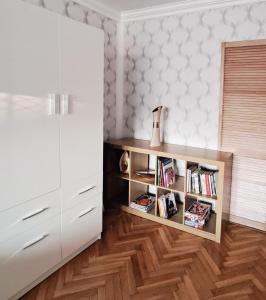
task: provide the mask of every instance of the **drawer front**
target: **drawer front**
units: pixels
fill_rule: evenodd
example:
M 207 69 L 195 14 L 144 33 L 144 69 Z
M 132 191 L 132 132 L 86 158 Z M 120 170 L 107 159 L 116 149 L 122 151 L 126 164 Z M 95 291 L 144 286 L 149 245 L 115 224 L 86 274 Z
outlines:
M 58 215 L 57 217 L 50 219 L 49 222 L 36 227 L 33 230 L 25 232 L 6 242 L 0 243 L 0 299 L 4 300 L 8 299 L 24 288 L 35 280 L 41 275 L 60 262 L 61 258 L 60 235 L 60 218 Z
M 101 233 L 102 229 L 102 195 L 98 193 L 98 195 L 91 197 L 87 202 L 83 202 L 72 209 L 67 210 L 62 216 L 62 253 L 64 259 L 76 251 L 95 237 Z
M 35 227 L 37 225 L 60 213 L 60 200 L 59 191 L 55 191 L 44 196 L 29 201 L 10 209 L 0 213 L 0 243 L 11 238 L 15 235 Z
M 64 185 L 63 183 L 62 190 L 62 209 L 64 210 L 75 206 L 81 203 L 85 203 L 92 197 L 99 194 L 100 193 L 102 193 L 102 173 L 98 173 L 88 178 L 85 178 L 72 183 L 73 184 Z

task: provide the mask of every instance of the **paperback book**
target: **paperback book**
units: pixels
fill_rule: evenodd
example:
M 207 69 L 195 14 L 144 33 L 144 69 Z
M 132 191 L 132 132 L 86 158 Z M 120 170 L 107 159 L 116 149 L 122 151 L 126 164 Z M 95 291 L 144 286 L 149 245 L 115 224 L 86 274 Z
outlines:
M 150 193 L 144 193 L 136 199 L 134 200 L 130 203 L 130 207 L 146 213 L 150 211 L 155 205 L 155 195 Z
M 158 198 L 158 205 L 159 213 L 160 217 L 167 219 L 171 217 L 177 213 L 178 211 L 177 202 L 176 197 L 174 193 L 168 193 L 163 195 Z

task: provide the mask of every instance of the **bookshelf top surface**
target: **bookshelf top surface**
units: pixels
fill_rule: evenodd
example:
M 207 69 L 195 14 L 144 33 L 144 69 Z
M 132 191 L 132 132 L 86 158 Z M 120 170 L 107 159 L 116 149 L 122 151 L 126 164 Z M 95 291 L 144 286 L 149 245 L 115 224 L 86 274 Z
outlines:
M 232 159 L 232 152 L 227 152 L 187 146 L 170 144 L 163 143 L 158 147 L 150 147 L 150 141 L 138 139 L 130 138 L 124 138 L 120 139 L 111 140 L 107 141 L 106 144 L 115 148 L 143 153 L 169 157 L 186 160 L 194 162 L 212 163 L 223 162 L 227 161 Z

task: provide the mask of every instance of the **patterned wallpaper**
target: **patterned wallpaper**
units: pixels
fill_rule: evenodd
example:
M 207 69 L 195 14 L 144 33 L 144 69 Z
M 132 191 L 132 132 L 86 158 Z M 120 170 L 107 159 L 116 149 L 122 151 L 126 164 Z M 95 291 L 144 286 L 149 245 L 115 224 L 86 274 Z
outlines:
M 129 22 L 125 24 L 124 99 L 124 135 L 139 138 L 150 139 L 151 135 L 152 119 L 151 109 L 158 105 L 162 105 L 166 107 L 163 117 L 164 121 L 163 127 L 164 141 L 166 142 L 217 149 L 218 139 L 218 129 L 220 86 L 220 52 L 221 42 L 227 41 L 266 38 L 266 2 L 254 4 L 237 6 L 220 9 L 208 10 L 140 21 Z
M 76 20 L 104 30 L 105 36 L 105 71 L 104 94 L 104 136 L 105 140 L 115 136 L 116 117 L 116 22 L 93 11 L 75 2 L 66 0 L 23 0 L 23 1 L 43 7 L 47 9 Z

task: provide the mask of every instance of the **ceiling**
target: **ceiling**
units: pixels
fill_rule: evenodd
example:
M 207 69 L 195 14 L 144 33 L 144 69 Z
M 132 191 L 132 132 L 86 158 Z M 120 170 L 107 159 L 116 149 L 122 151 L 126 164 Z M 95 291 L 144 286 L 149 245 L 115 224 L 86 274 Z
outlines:
M 162 5 L 169 4 L 178 3 L 182 3 L 191 2 L 191 0 L 97 0 L 97 2 L 99 2 L 115 10 L 120 12 L 130 10 L 142 9 L 144 8 Z

